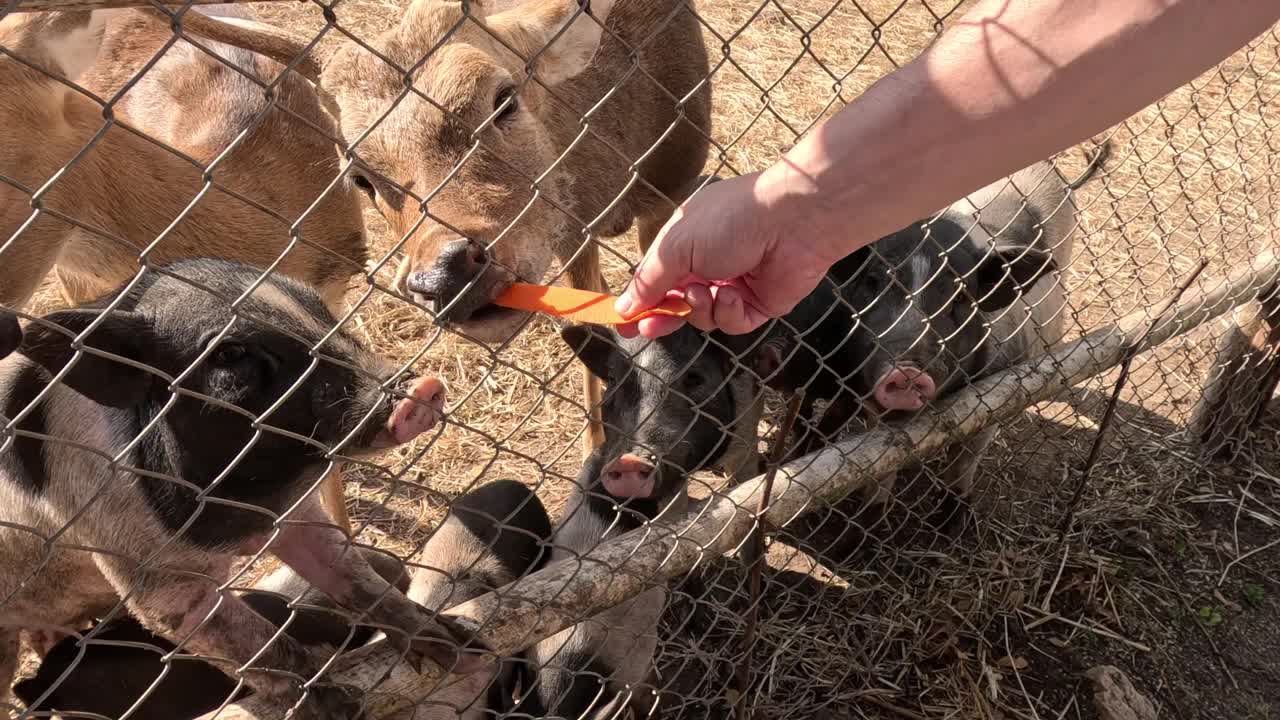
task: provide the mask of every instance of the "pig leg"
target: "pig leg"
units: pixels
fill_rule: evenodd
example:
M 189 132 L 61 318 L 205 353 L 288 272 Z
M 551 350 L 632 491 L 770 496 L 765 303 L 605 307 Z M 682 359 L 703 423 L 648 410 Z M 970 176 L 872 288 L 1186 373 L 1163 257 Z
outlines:
M 741 483 L 756 477 L 767 471 L 764 460 L 755 447 L 744 449 L 730 465 L 728 475 L 729 487 L 735 487 Z
M 940 474 L 947 495 L 944 501 L 934 513 L 930 523 L 936 527 L 943 528 L 950 527 L 955 520 L 960 519 L 964 501 L 968 499 L 972 493 L 976 474 L 980 463 L 998 431 L 997 427 L 992 426 L 984 429 L 970 438 L 953 444 L 946 449 L 941 460 L 944 464 Z
M 308 500 L 281 523 L 280 533 L 270 541 L 268 549 L 314 587 L 329 596 L 341 606 L 364 615 L 355 621 L 386 626 L 390 640 L 405 644 L 411 643 L 414 650 L 424 654 L 450 673 L 466 674 L 480 670 L 487 664 L 481 655 L 458 652 L 466 644 L 463 633 L 446 618 L 438 615 L 410 600 L 373 569 L 363 555 L 351 545 L 345 535 L 328 524 L 317 504 Z
M 285 635 L 231 592 L 218 593 L 216 578 L 226 577 L 230 558 L 226 556 L 184 556 L 181 573 L 138 566 L 136 562 L 117 555 L 99 554 L 95 559 L 100 569 L 126 600 L 127 608 L 145 627 L 179 646 L 187 653 L 196 654 L 234 676 L 242 671 L 246 683 L 257 692 L 289 707 L 303 699 L 300 717 L 344 719 L 356 716 L 360 704 L 341 687 L 317 685 L 307 688 L 305 698 L 300 683 L 310 680 L 321 667 L 301 643 Z
M 883 507 L 889 504 L 893 498 L 893 494 L 898 478 L 898 472 L 894 471 L 881 478 L 869 480 L 863 491 L 867 507 Z
M 817 426 L 816 433 L 810 432 L 807 436 L 801 448 L 802 454 L 806 455 L 836 441 L 841 433 L 846 429 L 850 421 L 862 406 L 854 393 L 842 392 L 828 404 Z
M 818 431 L 813 422 L 815 399 L 811 394 L 806 394 L 802 400 L 797 416 L 793 433 L 792 444 L 785 457 L 785 461 L 790 461 L 808 454 L 816 439 L 813 435 Z
M 972 492 L 975 476 L 980 462 L 985 455 L 987 449 L 993 441 L 998 431 L 997 427 L 989 426 L 968 439 L 951 445 L 944 454 L 947 464 L 943 472 L 943 479 L 948 489 L 960 498 L 967 498 Z
M 720 462 L 720 469 L 728 475 L 729 487 L 734 487 L 767 471 L 764 459 L 759 453 L 758 442 L 758 425 L 764 406 L 763 394 L 757 394 L 735 422 L 732 431 L 734 438 L 726 455 Z

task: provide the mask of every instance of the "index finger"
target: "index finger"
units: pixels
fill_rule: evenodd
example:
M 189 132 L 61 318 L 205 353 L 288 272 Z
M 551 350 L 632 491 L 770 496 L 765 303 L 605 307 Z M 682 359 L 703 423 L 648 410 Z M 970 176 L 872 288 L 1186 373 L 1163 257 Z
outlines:
M 635 321 L 614 326 L 616 330 L 623 338 L 633 338 L 640 334 L 649 339 L 655 339 L 673 333 L 692 318 L 696 311 L 687 292 L 682 294 L 679 290 L 670 290 L 658 303 L 675 305 L 681 302 L 693 312 L 686 313 L 652 313 L 636 318 Z
M 633 338 L 640 335 L 650 339 L 656 339 L 672 333 L 680 329 L 685 323 L 685 319 L 681 317 L 663 315 L 645 316 L 633 323 L 616 326 L 617 331 L 623 338 Z
M 681 215 L 678 211 L 662 230 L 639 264 L 633 276 L 615 304 L 616 311 L 625 318 L 633 317 L 640 312 L 656 305 L 690 275 L 690 264 L 686 246 L 678 233 L 667 232 L 677 227 Z

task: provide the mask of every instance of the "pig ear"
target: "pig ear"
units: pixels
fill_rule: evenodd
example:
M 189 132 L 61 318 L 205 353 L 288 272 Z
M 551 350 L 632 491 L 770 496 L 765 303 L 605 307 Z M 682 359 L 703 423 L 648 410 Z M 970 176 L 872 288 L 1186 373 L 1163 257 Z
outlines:
M 603 380 L 608 380 L 610 360 L 618 350 L 614 340 L 608 332 L 598 326 L 582 324 L 565 326 L 560 332 L 562 338 L 569 346 L 581 362 L 597 377 Z
M 43 692 L 47 689 L 48 683 L 39 682 L 36 677 L 32 677 L 14 684 L 12 688 L 14 695 L 26 706 L 30 708 Z
M 490 16 L 484 21 L 528 59 L 537 55 L 535 69 L 536 75 L 549 85 L 556 85 L 574 77 L 584 70 L 599 46 L 604 32 L 603 28 L 615 0 L 527 0 L 511 9 Z
M 978 266 L 970 277 L 971 288 L 981 310 L 985 312 L 998 312 L 1010 306 L 1020 295 L 1028 290 L 1043 276 L 1058 269 L 1052 254 L 1036 248 L 1020 247 L 996 247 Z
M 141 400 L 153 379 L 149 373 L 104 357 L 85 352 L 76 361 L 62 382 L 75 391 L 102 405 L 121 408 L 131 406 Z M 52 374 L 58 373 L 77 354 L 71 345 L 72 340 L 102 315 L 99 311 L 69 310 L 46 315 L 43 321 L 61 326 L 72 334 L 66 334 L 41 323 L 31 323 L 27 329 L 19 352 Z M 85 338 L 85 346 L 140 362 L 147 358 L 147 350 L 155 343 L 151 324 L 143 315 L 133 312 L 113 311 Z

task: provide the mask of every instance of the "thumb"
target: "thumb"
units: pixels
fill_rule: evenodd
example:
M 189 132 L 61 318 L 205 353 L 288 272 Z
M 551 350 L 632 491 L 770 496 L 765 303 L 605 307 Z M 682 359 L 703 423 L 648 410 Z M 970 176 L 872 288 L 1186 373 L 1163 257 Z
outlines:
M 679 221 L 682 213 L 678 211 L 664 227 L 639 264 L 632 279 L 615 303 L 615 310 L 625 318 L 655 306 L 665 299 L 668 292 L 686 279 L 689 275 L 691 261 L 686 235 L 681 231 Z

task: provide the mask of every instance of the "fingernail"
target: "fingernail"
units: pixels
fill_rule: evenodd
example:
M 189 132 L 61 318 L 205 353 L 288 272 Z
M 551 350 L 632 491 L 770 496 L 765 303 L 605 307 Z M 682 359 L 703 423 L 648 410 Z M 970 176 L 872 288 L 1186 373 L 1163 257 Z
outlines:
M 631 309 L 633 304 L 628 294 L 625 293 L 615 300 L 614 310 L 625 317 Z

